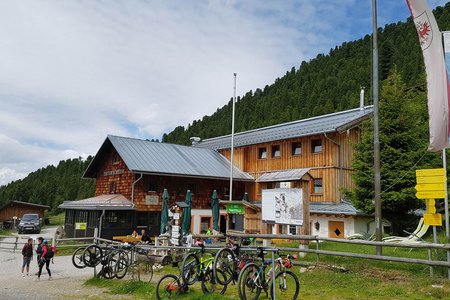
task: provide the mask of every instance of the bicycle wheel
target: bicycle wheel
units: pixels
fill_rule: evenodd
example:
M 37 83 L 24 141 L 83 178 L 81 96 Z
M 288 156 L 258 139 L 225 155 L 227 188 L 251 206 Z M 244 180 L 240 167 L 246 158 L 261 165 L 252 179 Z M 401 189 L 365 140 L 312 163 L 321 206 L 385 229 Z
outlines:
M 235 256 L 232 250 L 228 248 L 223 248 L 217 252 L 213 264 L 213 274 L 217 282 L 222 285 L 226 285 L 230 283 L 236 276 Z M 219 276 L 218 271 L 219 270 L 223 271 L 223 276 Z
M 101 261 L 103 255 L 103 251 L 102 250 L 99 246 L 95 245 L 90 245 L 83 251 L 82 258 L 85 265 L 89 267 L 94 267 L 98 265 Z
M 75 267 L 81 269 L 86 267 L 86 265 L 83 260 L 83 253 L 86 247 L 80 247 L 75 250 L 72 256 L 72 262 Z
M 101 271 L 102 275 L 105 279 L 114 279 L 112 278 L 116 277 L 115 266 L 117 261 L 113 257 L 109 257 L 105 265 L 103 265 L 103 267 Z
M 184 283 L 191 285 L 198 281 L 198 275 L 200 271 L 200 262 L 198 256 L 194 253 L 189 253 L 184 259 L 182 263 L 181 270 L 181 277 Z
M 228 285 L 221 285 L 217 282 L 216 281 L 214 277 L 213 272 L 211 269 L 207 269 L 204 275 L 203 275 L 201 284 L 202 290 L 204 294 L 210 294 L 216 291 L 220 290 L 220 294 L 224 294 L 226 292 L 227 286 Z M 218 271 L 217 275 L 223 278 L 223 271 L 219 270 Z
M 255 300 L 259 298 L 264 280 L 259 272 L 259 267 L 254 263 L 247 263 L 241 271 L 238 278 L 238 294 L 240 299 L 249 300 Z
M 298 296 L 300 288 L 300 284 L 297 276 L 292 272 L 287 270 L 284 272 L 280 272 L 276 275 L 275 280 L 276 280 L 275 285 L 275 293 L 276 299 L 290 299 L 295 300 Z M 271 281 L 270 285 L 270 289 L 272 300 L 274 297 L 273 288 L 273 284 Z
M 128 268 L 128 262 L 126 258 L 122 256 L 120 256 L 117 260 L 115 264 L 115 272 L 116 278 L 121 279 L 126 275 Z
M 161 277 L 156 286 L 156 297 L 158 300 L 167 299 L 175 299 L 179 295 L 181 287 L 179 278 L 176 276 L 172 274 L 168 274 Z
M 151 280 L 153 276 L 153 264 L 149 262 L 145 261 L 139 261 L 136 265 L 137 274 L 138 280 L 144 282 L 149 283 Z

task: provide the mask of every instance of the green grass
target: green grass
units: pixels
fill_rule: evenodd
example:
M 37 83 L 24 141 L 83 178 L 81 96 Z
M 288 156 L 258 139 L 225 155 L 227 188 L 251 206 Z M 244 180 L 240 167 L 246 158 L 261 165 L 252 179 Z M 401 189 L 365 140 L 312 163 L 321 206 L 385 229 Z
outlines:
M 431 278 L 429 274 L 429 266 L 415 264 L 386 262 L 373 260 L 321 255 L 319 263 L 315 265 L 316 259 L 316 254 L 310 254 L 297 260 L 308 262 L 313 265 L 301 274 L 299 266 L 294 266 L 292 270 L 298 275 L 301 285 L 299 299 L 406 299 L 410 300 L 419 299 L 449 299 L 450 291 L 450 282 L 446 277 L 446 268 L 435 268 L 435 277 Z M 150 285 L 123 280 L 90 279 L 86 284 L 106 288 L 110 293 L 127 295 L 127 299 L 154 299 L 156 283 L 161 276 L 168 273 L 178 274 L 178 268 L 167 267 L 155 274 Z M 203 295 L 199 284 L 195 284 L 182 299 L 237 299 L 237 291 L 236 286 L 229 286 L 225 295 Z M 327 242 L 319 245 L 321 250 L 375 254 L 374 246 L 353 245 Z M 427 250 L 391 248 L 383 248 L 383 255 L 428 259 Z M 329 268 L 330 264 L 344 267 L 349 271 L 343 272 Z M 277 244 L 278 247 L 298 247 L 298 243 Z M 311 243 L 310 248 L 316 248 L 315 243 Z M 444 255 L 439 259 L 444 260 L 445 253 L 440 253 Z M 264 292 L 260 298 L 265 297 Z
M 2 229 L 1 231 L 0 229 L 0 235 L 10 235 L 16 232 L 15 230 L 10 229 L 4 230 L 6 229 Z
M 56 215 L 49 215 L 45 216 L 49 218 L 49 225 L 55 226 L 56 225 L 64 225 L 65 221 L 65 212 L 63 212 Z

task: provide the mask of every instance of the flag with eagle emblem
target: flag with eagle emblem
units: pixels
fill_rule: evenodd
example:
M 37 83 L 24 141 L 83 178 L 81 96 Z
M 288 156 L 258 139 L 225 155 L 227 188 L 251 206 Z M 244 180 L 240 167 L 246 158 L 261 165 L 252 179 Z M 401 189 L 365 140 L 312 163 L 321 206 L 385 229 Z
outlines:
M 449 86 L 448 77 L 444 59 L 444 55 L 442 45 L 442 37 L 433 14 L 429 8 L 426 0 L 406 0 L 414 22 L 418 35 L 423 54 L 425 64 L 427 80 L 427 88 L 429 120 L 430 142 L 428 151 L 439 151 L 449 146 Z

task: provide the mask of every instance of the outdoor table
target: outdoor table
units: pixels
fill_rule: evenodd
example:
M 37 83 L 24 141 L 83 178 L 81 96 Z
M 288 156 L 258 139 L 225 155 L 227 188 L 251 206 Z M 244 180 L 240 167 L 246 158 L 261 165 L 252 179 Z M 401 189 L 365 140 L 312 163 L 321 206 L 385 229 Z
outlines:
M 113 236 L 113 240 L 122 242 L 123 243 L 127 242 L 127 243 L 131 244 L 135 244 L 140 242 L 141 240 L 141 236 L 135 237 L 133 237 L 129 235 L 125 236 Z

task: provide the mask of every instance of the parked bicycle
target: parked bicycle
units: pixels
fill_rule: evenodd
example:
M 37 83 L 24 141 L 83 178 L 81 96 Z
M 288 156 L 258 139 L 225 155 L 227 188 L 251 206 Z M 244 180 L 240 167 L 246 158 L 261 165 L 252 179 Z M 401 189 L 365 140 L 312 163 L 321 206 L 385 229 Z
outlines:
M 132 280 L 146 282 L 150 282 L 153 277 L 154 267 L 153 263 L 149 257 L 149 250 L 137 247 L 134 247 L 131 252 L 132 261 L 128 268 L 128 273 Z
M 292 268 L 292 256 L 288 255 L 280 255 L 278 251 L 276 251 L 278 257 L 275 261 L 275 289 L 273 289 L 273 283 L 272 281 L 274 277 L 272 273 L 273 269 L 271 265 L 273 261 L 264 259 L 264 248 L 258 247 L 257 252 L 262 261 L 259 265 L 256 263 L 248 263 L 241 271 L 238 278 L 238 292 L 240 299 L 249 300 L 254 300 L 258 299 L 262 290 L 264 290 L 267 296 L 269 290 L 272 299 L 276 296 L 276 299 L 290 299 L 295 300 L 298 296 L 300 288 L 299 280 L 295 273 L 287 269 Z M 268 270 L 266 276 L 266 268 Z
M 157 300 L 170 299 L 175 299 L 180 295 L 186 293 L 189 289 L 189 285 L 182 280 L 181 275 L 177 276 L 173 274 L 167 274 L 161 277 L 156 286 L 156 296 Z
M 199 243 L 200 251 L 192 252 L 186 255 L 182 263 L 181 270 L 181 276 L 183 281 L 189 285 L 196 283 L 197 281 L 201 281 L 201 287 L 204 294 L 209 294 L 214 292 L 217 284 L 215 275 L 214 277 L 212 266 L 215 258 L 211 253 L 205 252 L 205 248 L 203 243 Z M 225 276 L 223 270 L 217 270 L 217 274 L 218 278 L 220 278 L 222 282 L 225 281 Z M 219 287 L 221 294 L 225 293 L 228 285 L 224 284 Z
M 213 274 L 217 282 L 223 285 L 227 285 L 231 282 L 237 281 L 240 270 L 248 263 L 253 261 L 253 256 L 240 251 L 242 245 L 246 246 L 249 245 L 249 241 L 246 239 L 242 239 L 238 242 L 230 238 L 225 248 L 221 249 L 216 253 L 213 264 Z
M 103 249 L 99 246 L 95 244 L 78 248 L 74 253 L 72 257 L 72 261 L 75 267 L 79 268 L 88 267 L 95 267 L 101 263 L 101 269 L 97 275 L 99 277 L 103 277 L 109 279 L 116 278 L 121 279 L 126 275 L 128 267 L 131 265 L 130 257 L 128 253 L 129 248 L 121 248 L 117 246 L 108 246 Z

